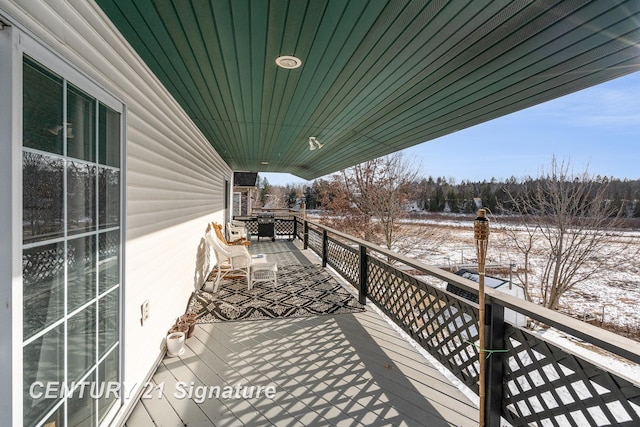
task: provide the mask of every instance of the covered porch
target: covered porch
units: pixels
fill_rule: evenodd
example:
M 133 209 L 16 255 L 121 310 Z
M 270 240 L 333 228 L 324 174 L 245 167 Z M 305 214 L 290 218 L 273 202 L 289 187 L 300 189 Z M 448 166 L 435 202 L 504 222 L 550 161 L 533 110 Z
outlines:
M 478 304 L 445 289 L 451 283 L 473 294 L 478 292 L 472 281 L 430 266 L 295 215 L 291 220 L 297 240 L 264 241 L 251 247 L 281 261 L 284 266 L 314 267 L 331 272 L 332 279 L 366 305 L 366 311 L 335 315 L 208 324 L 201 325 L 181 358 L 163 359 L 145 391 L 148 395 L 137 404 L 126 425 L 229 425 L 239 420 L 246 425 L 477 425 L 478 413 L 471 401 L 477 399 L 480 353 L 474 344 L 478 338 Z M 486 380 L 488 425 L 520 425 L 554 423 L 561 425 L 636 425 L 640 415 L 637 404 L 638 386 L 617 364 L 620 359 L 637 366 L 640 360 L 636 342 L 489 288 L 486 297 L 489 318 L 485 324 L 491 350 Z M 509 310 L 536 321 L 543 329 L 510 325 L 505 312 Z M 252 399 L 246 386 L 270 388 L 270 396 Z M 543 332 L 550 328 L 569 338 L 557 340 Z M 569 341 L 580 340 L 588 350 L 570 347 Z
M 375 306 L 368 304 L 364 312 L 320 316 L 198 324 L 194 336 L 186 341 L 186 352 L 180 357 L 166 357 L 161 363 L 142 397 L 128 419 L 126 426 L 240 425 L 287 426 L 321 425 L 477 426 L 478 411 L 468 397 L 434 366 L 421 350 L 387 320 Z M 286 266 L 304 262 L 318 264 L 322 260 L 309 249 L 303 251 L 300 239 L 293 242 L 280 240 L 253 242 L 251 252 L 264 253 Z M 334 272 L 334 280 L 343 282 Z
M 420 355 L 426 350 L 474 393 L 479 391 L 476 348 L 478 305 L 443 290 L 447 281 L 477 295 L 476 284 L 307 221 L 294 222 L 294 232 L 317 257 L 313 261 L 333 268 L 367 306 L 366 313 L 200 326 L 181 358 L 163 359 L 163 338 L 193 289 L 200 287 L 209 267 L 204 249 L 203 225 L 215 220 L 224 225 L 231 219 L 234 172 L 285 172 L 312 179 L 640 70 L 638 40 L 639 3 L 630 0 L 569 2 L 270 1 L 194 2 L 121 0 L 34 2 L 0 0 L 0 103 L 2 192 L 0 260 L 2 319 L 7 344 L 1 348 L 0 425 L 44 426 L 145 425 L 145 420 L 164 425 L 257 424 L 476 424 L 476 410 Z M 501 417 L 515 425 L 640 425 L 639 385 L 612 368 L 528 330 L 504 322 L 504 310 L 512 310 L 633 363 L 640 364 L 638 344 L 533 305 L 489 291 L 491 348 L 502 350 L 490 358 L 488 426 Z M 274 399 L 174 399 L 175 384 L 183 380 L 190 386 L 275 386 Z M 122 392 L 108 400 L 62 394 L 47 400 L 28 393 L 38 379 L 54 385 L 81 381 L 122 386 Z M 34 335 L 28 335 L 29 292 L 52 296 L 36 314 L 45 314 Z M 24 220 L 31 213 L 44 232 L 33 243 L 24 240 Z M 418 344 L 415 348 L 377 315 L 379 309 Z M 404 265 L 427 279 L 404 273 L 386 260 Z M 46 261 L 54 258 L 59 267 L 54 278 Z M 141 387 L 149 376 L 162 390 Z M 29 167 L 34 156 L 47 173 Z M 302 66 L 290 68 L 283 58 Z

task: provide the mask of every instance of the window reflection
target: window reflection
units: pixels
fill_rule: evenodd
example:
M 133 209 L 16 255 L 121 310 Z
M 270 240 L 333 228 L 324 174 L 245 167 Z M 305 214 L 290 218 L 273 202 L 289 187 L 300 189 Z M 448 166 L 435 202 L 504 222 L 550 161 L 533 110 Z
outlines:
M 105 233 L 99 234 L 99 293 L 101 294 L 119 283 L 120 255 L 119 251 L 120 245 L 120 238 L 119 229 Z
M 64 161 L 58 158 L 27 152 L 23 152 L 23 242 L 27 243 L 60 237 L 64 235 L 63 173 L 64 167 Z
M 103 105 L 100 105 L 99 112 L 99 149 L 98 162 L 101 164 L 116 167 L 120 167 L 120 114 Z
M 99 224 L 101 229 L 114 227 L 118 225 L 120 220 L 120 173 L 116 170 L 105 168 L 100 168 L 99 175 Z
M 96 175 L 96 167 L 84 163 L 69 161 L 67 167 L 67 226 L 69 234 L 95 230 L 96 218 L 96 199 L 95 195 Z
M 119 327 L 118 323 L 119 313 L 119 293 L 114 291 L 100 299 L 99 306 L 99 357 L 101 357 L 119 340 Z
M 67 382 L 77 381 L 93 367 L 96 362 L 96 345 L 95 338 L 96 330 L 95 305 L 91 305 L 67 320 L 68 345 L 68 371 Z
M 62 318 L 64 313 L 64 243 L 60 242 L 29 249 L 23 251 L 23 333 L 25 340 Z
M 25 347 L 23 353 L 23 376 L 24 426 L 32 426 L 45 413 L 55 406 L 59 400 L 58 396 L 46 398 L 44 387 L 39 387 L 39 383 L 45 385 L 49 383 L 60 384 L 64 378 L 64 332 L 63 325 L 60 325 Z
M 96 377 L 95 372 L 88 377 L 86 381 L 89 385 L 83 387 L 85 389 L 76 389 L 73 394 L 68 400 L 68 427 L 91 427 L 96 425 L 95 419 L 96 409 L 96 404 L 92 396 L 97 396 L 100 390 L 99 385 L 96 381 Z
M 116 347 L 109 355 L 99 366 L 99 383 L 106 384 L 116 382 L 119 380 L 119 359 L 118 354 L 119 348 Z M 105 392 L 98 403 L 99 413 L 99 420 L 102 421 L 110 408 L 118 401 L 119 393 L 112 393 L 110 394 Z
M 62 130 L 64 122 L 63 115 L 63 92 L 62 79 L 41 67 L 30 59 L 25 59 L 23 73 L 23 146 L 57 154 L 63 154 L 63 134 Z
M 65 406 L 61 404 L 55 412 L 44 421 L 44 424 L 40 425 L 48 427 L 59 426 L 63 426 L 65 417 Z
M 79 159 L 95 162 L 95 100 L 69 84 L 67 95 L 67 155 Z
M 88 382 L 119 381 L 120 377 L 120 247 L 121 193 L 120 188 L 121 114 L 103 105 L 94 98 L 25 56 L 23 68 L 23 147 L 23 303 L 24 425 L 96 425 L 118 401 L 118 397 L 72 396 L 49 398 L 34 398 L 29 389 L 34 381 L 70 384 L 86 376 Z
M 95 288 L 96 280 L 95 268 L 96 264 L 96 238 L 94 234 L 83 238 L 79 238 L 68 241 L 67 257 L 68 267 L 68 311 L 72 311 L 97 296 Z

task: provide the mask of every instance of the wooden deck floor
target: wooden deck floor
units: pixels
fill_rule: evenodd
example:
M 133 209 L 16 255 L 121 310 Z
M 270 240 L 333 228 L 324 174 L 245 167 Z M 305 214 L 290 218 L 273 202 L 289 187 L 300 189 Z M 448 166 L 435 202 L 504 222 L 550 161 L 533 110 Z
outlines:
M 164 359 L 152 380 L 158 387 L 136 405 L 126 425 L 132 427 L 161 426 L 431 426 L 476 426 L 478 412 L 468 399 L 374 311 L 369 309 L 362 313 L 334 315 L 300 318 L 218 323 L 198 325 L 194 336 L 186 341 L 186 350 L 183 356 Z M 191 386 L 194 391 L 212 391 L 212 398 L 180 398 Z M 270 387 L 271 397 L 256 396 L 258 387 Z

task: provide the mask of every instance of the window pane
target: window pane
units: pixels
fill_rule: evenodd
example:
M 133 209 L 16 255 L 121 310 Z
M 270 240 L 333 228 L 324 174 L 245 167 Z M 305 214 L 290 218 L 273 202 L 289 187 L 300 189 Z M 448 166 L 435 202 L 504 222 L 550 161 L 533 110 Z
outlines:
M 99 358 L 103 356 L 119 339 L 119 326 L 118 322 L 119 316 L 119 289 L 117 289 L 100 299 L 99 306 Z
M 116 170 L 104 168 L 100 168 L 99 173 L 99 225 L 101 229 L 118 226 L 120 219 L 120 172 Z
M 67 154 L 68 156 L 93 162 L 95 162 L 95 99 L 85 94 L 78 89 L 69 85 L 67 96 Z
M 67 249 L 68 271 L 68 311 L 71 312 L 96 296 L 96 252 L 95 241 L 96 237 L 93 235 L 68 241 Z
M 101 104 L 99 105 L 99 154 L 98 159 L 100 164 L 116 167 L 120 167 L 120 114 Z
M 62 154 L 63 122 L 63 92 L 62 79 L 49 72 L 25 57 L 23 72 L 23 146 L 58 154 Z
M 64 314 L 64 243 L 61 242 L 23 250 L 23 330 L 24 340 L 29 338 L 61 318 Z
M 23 286 L 23 338 L 34 341 L 23 347 L 23 417 L 24 425 L 93 426 L 104 420 L 108 412 L 120 403 L 118 384 L 120 377 L 120 268 L 121 174 L 120 170 L 122 115 L 25 56 L 23 64 Z M 64 397 L 64 384 L 70 385 L 84 377 L 87 385 Z M 61 385 L 51 396 L 47 395 L 47 385 Z M 112 384 L 111 392 L 99 389 Z M 98 352 L 104 360 L 98 365 Z
M 47 418 L 41 426 L 46 427 L 59 426 L 63 426 L 64 422 L 65 406 L 61 405 L 52 415 Z
M 95 372 L 86 379 L 86 385 L 80 386 L 85 388 L 76 388 L 73 392 L 67 403 L 68 407 L 68 427 L 90 427 L 95 426 L 96 402 L 92 397 L 99 395 L 100 389 L 100 385 L 96 383 Z
M 59 401 L 60 392 L 50 392 L 48 397 L 44 390 L 48 383 L 61 386 L 64 379 L 64 332 L 63 325 L 60 325 L 25 347 L 23 351 L 23 378 L 24 426 L 31 426 L 38 420 Z
M 120 267 L 120 240 L 119 229 L 105 233 L 101 233 L 99 237 L 99 293 L 101 294 L 116 285 L 120 283 L 119 273 Z
M 64 232 L 63 178 L 64 162 L 60 159 L 33 153 L 23 152 L 23 238 L 24 244 L 63 236 Z
M 86 232 L 95 230 L 96 218 L 96 200 L 95 196 L 96 174 L 96 167 L 82 163 L 69 161 L 67 165 L 67 209 L 68 233 L 71 234 L 82 232 Z
M 96 330 L 95 305 L 92 304 L 69 319 L 67 328 L 68 334 L 68 382 L 77 381 L 92 368 L 96 361 L 95 353 L 96 347 L 95 337 Z
M 118 387 L 119 377 L 119 349 L 117 346 L 99 366 L 99 375 L 98 384 L 104 384 L 105 389 L 98 403 L 99 417 L 99 421 L 102 422 L 105 416 L 111 407 L 118 402 L 120 396 Z

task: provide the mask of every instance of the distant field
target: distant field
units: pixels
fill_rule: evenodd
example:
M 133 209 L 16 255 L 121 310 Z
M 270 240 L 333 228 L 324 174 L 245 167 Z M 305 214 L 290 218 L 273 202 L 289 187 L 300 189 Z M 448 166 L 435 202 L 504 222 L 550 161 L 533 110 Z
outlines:
M 638 218 L 626 221 L 628 227 L 617 236 L 611 238 L 607 245 L 614 246 L 616 259 L 612 259 L 615 269 L 597 278 L 583 282 L 567 293 L 561 301 L 560 311 L 580 319 L 590 319 L 597 324 L 602 323 L 604 313 L 604 327 L 635 339 L 640 339 L 640 310 L 636 307 L 640 300 L 640 264 L 627 255 L 638 250 L 640 243 L 640 231 L 634 231 L 632 224 L 638 222 Z M 408 254 L 430 265 L 449 266 L 453 269 L 458 265 L 477 263 L 474 246 L 472 222 L 475 216 L 444 215 L 415 216 L 409 227 L 434 227 L 438 229 L 440 243 L 434 246 L 427 243 L 415 246 Z M 497 264 L 505 267 L 494 271 L 487 271 L 487 274 L 508 279 L 508 265 L 513 262 L 521 269 L 523 265 L 521 255 L 509 249 L 508 241 L 504 231 L 506 227 L 513 228 L 514 221 L 510 218 L 500 217 L 492 219 L 490 240 L 486 264 Z M 535 284 L 542 267 L 543 258 L 534 256 L 529 273 L 530 283 Z M 532 287 L 532 298 L 537 298 L 535 287 Z

